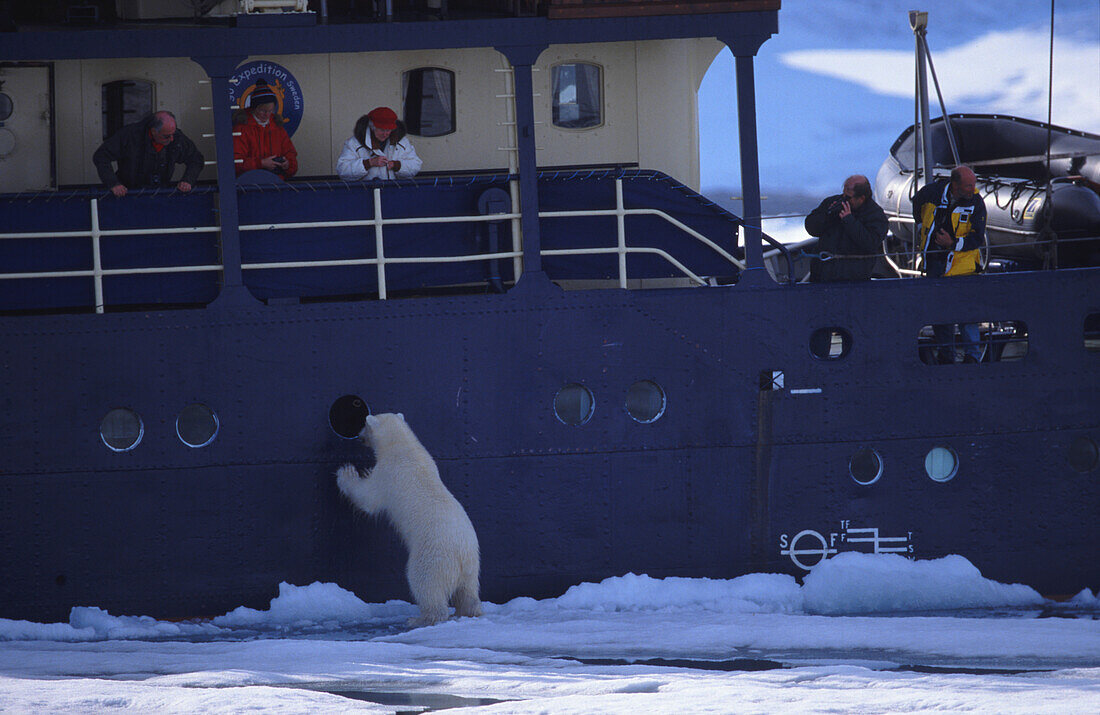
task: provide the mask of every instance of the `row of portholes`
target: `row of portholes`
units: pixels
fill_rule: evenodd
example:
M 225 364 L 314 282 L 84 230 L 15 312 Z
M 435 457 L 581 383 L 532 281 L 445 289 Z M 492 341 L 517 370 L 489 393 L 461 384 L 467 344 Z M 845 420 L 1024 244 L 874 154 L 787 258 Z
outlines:
M 624 409 L 633 420 L 642 424 L 649 424 L 655 422 L 664 414 L 667 404 L 665 392 L 658 384 L 650 380 L 641 380 L 631 385 L 626 391 Z M 579 426 L 589 422 L 595 411 L 595 397 L 587 387 L 578 383 L 569 383 L 560 388 L 554 397 L 553 406 L 556 418 L 566 425 Z
M 666 398 L 664 391 L 658 384 L 650 380 L 641 380 L 627 388 L 624 407 L 631 418 L 640 423 L 647 424 L 657 421 L 665 412 Z M 564 424 L 576 426 L 582 425 L 590 420 L 595 410 L 595 397 L 587 387 L 578 383 L 569 383 L 560 388 L 555 395 L 553 405 L 555 416 Z M 372 412 L 363 399 L 355 395 L 346 395 L 335 400 L 329 411 L 330 426 L 337 435 L 346 439 L 355 438 L 362 429 L 366 416 Z
M 865 486 L 874 485 L 881 477 L 884 470 L 884 462 L 875 449 L 863 447 L 856 450 L 849 462 L 849 474 L 856 483 Z M 924 465 L 925 473 L 933 481 L 942 483 L 950 481 L 958 474 L 959 458 L 954 449 L 948 446 L 935 446 L 925 454 Z M 1067 451 L 1067 460 L 1071 469 L 1081 474 L 1093 471 L 1100 463 L 1100 450 L 1095 442 L 1087 436 L 1079 436 L 1070 445 Z
M 140 444 L 145 432 L 144 422 L 138 413 L 128 408 L 117 408 L 109 411 L 102 420 L 100 426 L 100 436 L 105 445 L 110 449 L 117 452 L 126 452 L 134 449 Z M 206 404 L 194 403 L 183 408 L 177 416 L 175 426 L 178 438 L 188 447 L 199 448 L 207 446 L 216 438 L 220 424 L 217 416 Z
M 918 353 L 920 360 L 926 364 L 938 365 L 967 362 L 967 355 L 982 363 L 1019 361 L 1026 356 L 1029 348 L 1028 327 L 1023 321 L 1002 321 L 961 324 L 924 325 L 918 333 Z M 853 336 L 847 329 L 837 326 L 816 329 L 810 336 L 809 347 L 812 355 L 821 360 L 839 360 L 848 356 L 853 348 Z M 1083 324 L 1083 345 L 1089 352 L 1100 352 L 1100 312 L 1086 315 Z

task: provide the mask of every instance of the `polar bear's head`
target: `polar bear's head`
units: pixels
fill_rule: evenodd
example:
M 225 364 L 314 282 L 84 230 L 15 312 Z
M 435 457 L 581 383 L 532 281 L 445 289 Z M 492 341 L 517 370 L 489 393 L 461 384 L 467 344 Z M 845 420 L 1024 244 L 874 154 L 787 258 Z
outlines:
M 377 453 L 381 449 L 399 442 L 408 441 L 411 431 L 406 422 L 402 413 L 384 413 L 376 415 L 367 415 L 364 427 L 360 434 L 363 442 Z

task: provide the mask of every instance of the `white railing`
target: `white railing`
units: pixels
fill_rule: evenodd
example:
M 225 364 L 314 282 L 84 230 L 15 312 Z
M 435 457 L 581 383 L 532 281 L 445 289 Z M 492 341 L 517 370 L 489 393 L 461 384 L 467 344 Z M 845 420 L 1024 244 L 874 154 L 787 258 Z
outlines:
M 254 231 L 356 227 L 373 227 L 376 254 L 375 258 L 262 262 L 242 263 L 242 270 L 253 270 L 373 265 L 377 267 L 379 299 L 387 299 L 386 266 L 392 264 L 444 264 L 512 258 L 517 266 L 522 266 L 518 231 L 512 230 L 513 250 L 466 255 L 386 258 L 384 248 L 384 227 L 398 225 L 479 223 L 509 220 L 515 227 L 522 214 L 518 212 L 478 215 L 404 218 L 385 218 L 382 211 L 381 188 L 375 187 L 373 191 L 374 215 L 371 219 L 250 224 L 240 225 L 239 231 Z M 86 231 L 0 233 L 0 239 L 67 237 L 90 237 L 92 241 L 93 267 L 89 270 L 0 273 L 0 280 L 65 277 L 92 277 L 94 281 L 96 313 L 104 313 L 103 276 L 221 271 L 222 265 L 201 265 L 106 269 L 101 266 L 100 238 L 115 236 L 215 233 L 221 231 L 219 226 L 102 230 L 99 225 L 98 199 L 90 199 L 91 229 Z M 619 287 L 627 288 L 626 255 L 631 254 L 649 254 L 661 257 L 697 285 L 707 285 L 704 280 L 663 249 L 627 246 L 625 216 L 649 215 L 658 217 L 712 249 L 732 265 L 744 270 L 745 263 L 702 234 L 661 210 L 644 208 L 628 209 L 624 205 L 622 179 L 616 179 L 616 205 L 614 209 L 571 211 L 546 211 L 538 213 L 540 219 L 616 216 L 616 247 L 556 249 L 542 250 L 544 256 L 617 254 Z
M 61 237 L 88 237 L 92 238 L 93 268 L 88 270 L 0 273 L 0 280 L 69 277 L 92 277 L 94 282 L 95 313 L 104 313 L 103 276 L 167 273 L 178 273 L 212 271 L 222 271 L 222 265 L 200 265 L 113 269 L 103 269 L 101 265 L 100 237 L 146 235 L 216 233 L 221 231 L 219 226 L 100 230 L 97 198 L 90 201 L 91 229 L 87 231 L 66 231 L 7 233 L 0 234 L 0 239 L 50 238 Z

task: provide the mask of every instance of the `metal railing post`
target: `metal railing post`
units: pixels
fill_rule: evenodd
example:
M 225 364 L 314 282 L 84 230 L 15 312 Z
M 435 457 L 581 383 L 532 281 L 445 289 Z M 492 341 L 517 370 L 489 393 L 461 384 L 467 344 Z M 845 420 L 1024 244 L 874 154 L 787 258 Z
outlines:
M 374 216 L 373 220 L 375 237 L 375 245 L 377 265 L 377 276 L 379 295 L 379 300 L 386 300 L 387 296 L 386 285 L 384 248 L 383 243 L 383 220 L 382 215 L 381 192 L 380 188 L 373 188 Z
M 95 312 L 101 315 L 104 311 L 100 242 L 100 228 L 98 212 L 98 199 L 94 198 L 90 200 L 91 216 L 91 232 L 93 256 L 93 269 Z
M 626 241 L 625 232 L 625 210 L 623 197 L 622 178 L 617 178 L 615 183 L 616 191 L 616 207 L 618 258 L 619 270 L 619 282 L 620 288 L 627 289 Z

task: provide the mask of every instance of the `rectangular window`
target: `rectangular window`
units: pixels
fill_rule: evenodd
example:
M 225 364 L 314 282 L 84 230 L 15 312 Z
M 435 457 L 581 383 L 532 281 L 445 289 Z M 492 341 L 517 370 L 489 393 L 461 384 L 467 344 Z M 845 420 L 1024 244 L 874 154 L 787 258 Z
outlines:
M 564 63 L 552 67 L 552 121 L 555 126 L 571 129 L 581 129 L 595 127 L 602 124 L 601 83 L 601 67 L 587 63 Z
M 403 116 L 409 134 L 427 137 L 442 136 L 456 131 L 456 119 L 454 89 L 454 72 L 439 68 L 427 67 L 403 72 Z

